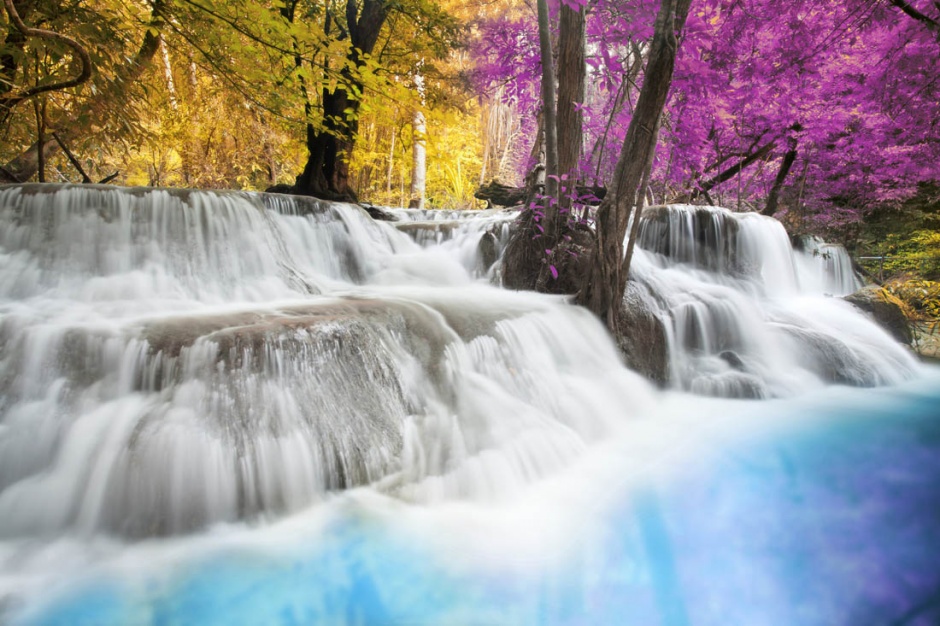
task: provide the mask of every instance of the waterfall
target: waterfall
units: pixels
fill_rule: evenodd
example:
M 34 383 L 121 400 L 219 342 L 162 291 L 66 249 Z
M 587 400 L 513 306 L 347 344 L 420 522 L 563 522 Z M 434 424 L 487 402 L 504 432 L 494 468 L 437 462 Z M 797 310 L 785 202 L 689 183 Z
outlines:
M 212 578 L 242 567 L 229 548 L 249 554 L 304 554 L 288 571 L 324 568 L 301 593 L 319 606 L 291 614 L 329 622 L 396 621 L 386 613 L 329 613 L 336 598 L 381 597 L 382 604 L 403 593 L 352 571 L 348 554 L 376 549 L 404 581 L 427 555 L 406 556 L 381 542 L 435 541 L 438 553 L 464 551 L 499 562 L 524 549 L 520 562 L 550 569 L 568 557 L 562 548 L 591 529 L 626 489 L 689 446 L 697 450 L 749 431 L 736 416 L 752 405 L 686 394 L 731 398 L 800 397 L 830 385 L 892 385 L 924 374 L 913 358 L 870 321 L 834 295 L 852 287 L 839 253 L 793 252 L 779 223 L 760 217 L 692 206 L 649 209 L 643 219 L 630 294 L 661 326 L 668 354 L 661 355 L 671 391 L 662 391 L 623 365 L 621 355 L 599 320 L 561 297 L 500 289 L 498 259 L 508 240 L 514 213 L 390 210 L 397 222 L 376 222 L 358 206 L 267 194 L 57 185 L 0 186 L 0 622 L 65 624 L 79 614 L 66 611 L 58 622 L 44 613 L 46 588 L 65 604 L 103 597 L 86 622 L 159 621 L 159 613 L 211 624 L 214 616 L 155 604 L 191 586 L 208 595 L 255 575 Z M 643 496 L 643 537 L 659 547 L 666 527 L 655 502 Z M 539 600 L 495 621 L 530 622 L 552 609 Z M 599 544 L 577 557 L 575 571 L 616 557 Z M 134 581 L 111 594 L 80 587 L 87 580 Z M 444 614 L 423 621 L 487 621 L 493 614 Z M 268 613 L 226 614 L 219 623 L 270 621 Z M 638 579 L 678 584 L 668 570 L 650 570 Z M 403 519 L 421 539 L 383 530 Z M 552 598 L 553 582 L 540 580 L 536 597 Z M 576 590 L 562 596 L 581 606 L 588 600 Z M 205 567 L 206 583 L 186 578 Z M 788 423 L 790 417 L 766 418 L 766 424 Z
M 495 497 L 558 467 L 611 427 L 611 416 L 578 401 L 595 379 L 608 379 L 618 360 L 599 325 L 586 313 L 533 295 L 504 292 L 471 282 L 481 237 L 504 230 L 506 221 L 478 218 L 446 247 L 422 248 L 390 225 L 374 222 L 358 207 L 263 195 L 26 186 L 1 190 L 3 275 L 0 283 L 4 430 L 0 431 L 0 536 L 43 535 L 70 530 L 138 536 L 192 532 L 213 523 L 285 514 L 309 505 L 335 490 L 373 483 L 404 498 Z M 607 394 L 648 393 L 636 380 Z M 481 454 L 501 458 L 497 465 L 480 462 Z
M 844 248 L 818 243 L 806 252 L 795 253 L 780 222 L 757 214 L 737 214 L 718 207 L 676 206 L 646 208 L 640 226 L 633 276 L 647 293 L 647 305 L 658 315 L 665 329 L 670 357 L 671 384 L 700 394 L 727 397 L 784 397 L 809 388 L 831 383 L 867 386 L 901 382 L 916 367 L 910 354 L 837 296 L 852 292 L 858 285 Z
M 815 235 L 800 238 L 796 260 L 801 268 L 801 276 L 808 291 L 836 296 L 849 295 L 864 286 L 855 271 L 849 254 L 842 245 L 827 243 Z

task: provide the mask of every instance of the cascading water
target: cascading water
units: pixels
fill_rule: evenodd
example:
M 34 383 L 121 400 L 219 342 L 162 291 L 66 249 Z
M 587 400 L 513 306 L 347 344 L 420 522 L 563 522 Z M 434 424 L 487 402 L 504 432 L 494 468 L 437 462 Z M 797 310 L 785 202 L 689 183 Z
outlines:
M 663 209 L 643 226 L 637 283 L 667 324 L 674 378 L 685 388 L 713 395 L 792 395 L 815 388 L 816 396 L 777 405 L 702 398 L 658 390 L 626 368 L 598 320 L 560 298 L 495 288 L 511 214 L 392 211 L 398 222 L 375 222 L 359 207 L 260 194 L 28 185 L 0 188 L 0 620 L 18 624 L 588 623 L 679 624 L 759 623 L 748 610 L 715 610 L 722 588 L 701 583 L 714 560 L 729 559 L 728 586 L 766 566 L 765 586 L 791 579 L 755 544 L 726 541 L 741 507 L 773 508 L 739 485 L 741 473 L 720 461 L 751 446 L 781 445 L 779 466 L 754 451 L 759 486 L 795 480 L 788 456 L 801 459 L 811 486 L 820 466 L 805 447 L 766 443 L 849 420 L 831 406 L 931 406 L 933 377 L 861 315 L 837 300 L 807 293 L 801 268 L 774 223 L 712 210 Z M 922 578 L 874 607 L 886 614 L 940 580 L 936 569 L 891 546 L 851 557 L 918 568 Z M 917 489 L 940 479 L 929 436 L 911 443 L 897 467 L 917 467 Z M 770 623 L 834 623 L 787 619 L 790 595 L 765 591 L 761 597 Z M 926 513 L 902 538 L 940 548 Z M 866 589 L 814 600 L 818 616 L 833 606 L 846 610 Z M 912 381 L 885 391 L 825 390 L 826 380 L 859 384 L 894 383 Z M 845 484 L 855 457 L 826 456 Z M 929 433 L 929 410 L 907 408 L 908 422 Z M 889 520 L 875 516 L 861 532 L 896 533 Z M 893 423 L 859 436 L 880 442 L 900 432 Z M 692 503 L 709 508 L 710 524 L 681 525 L 697 513 Z M 834 507 L 829 516 L 835 536 L 851 509 Z M 696 556 L 717 537 L 729 552 Z M 887 462 L 888 450 L 873 444 L 869 463 Z M 918 494 L 884 479 L 885 494 Z M 807 505 L 827 511 L 815 486 Z M 749 532 L 775 528 L 767 513 Z M 856 555 L 854 543 L 837 554 Z
M 849 254 L 842 245 L 826 243 L 816 236 L 806 236 L 799 241 L 799 251 L 796 256 L 796 261 L 801 269 L 800 275 L 806 289 L 812 292 L 838 296 L 849 295 L 864 286 L 855 271 Z
M 860 316 L 849 303 L 831 295 L 846 295 L 858 287 L 844 248 L 819 244 L 807 253 L 795 253 L 780 222 L 757 214 L 735 214 L 725 209 L 693 206 L 671 206 L 647 208 L 641 222 L 633 271 L 638 290 L 661 319 L 668 338 L 673 385 L 707 395 L 747 397 L 788 396 L 811 387 L 833 382 L 861 386 L 896 383 L 912 373 L 915 360 L 885 333 Z

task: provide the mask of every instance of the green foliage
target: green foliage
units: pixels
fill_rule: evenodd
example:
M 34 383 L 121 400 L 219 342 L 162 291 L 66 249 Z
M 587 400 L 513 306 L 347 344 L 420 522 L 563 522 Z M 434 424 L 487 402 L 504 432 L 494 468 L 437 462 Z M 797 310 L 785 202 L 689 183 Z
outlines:
M 911 273 L 931 279 L 940 278 L 940 231 L 922 229 L 914 231 L 905 237 L 901 235 L 893 233 L 886 238 L 884 245 L 887 256 L 885 263 L 885 269 L 892 274 Z
M 940 282 L 914 279 L 897 279 L 885 285 L 887 290 L 906 304 L 917 318 L 936 320 L 940 320 Z
M 915 331 L 914 336 L 914 347 L 919 353 L 928 355 L 937 353 L 940 342 L 940 282 L 915 279 L 908 279 L 901 278 L 892 281 L 886 285 L 886 289 L 902 303 L 902 308 L 910 321 Z
M 897 277 L 902 275 L 929 280 L 940 280 L 940 185 L 922 185 L 917 195 L 895 208 L 882 207 L 869 213 L 859 227 L 856 246 L 857 256 L 885 256 L 884 264 L 885 278 Z M 878 262 L 867 261 L 864 265 L 871 271 L 878 271 Z

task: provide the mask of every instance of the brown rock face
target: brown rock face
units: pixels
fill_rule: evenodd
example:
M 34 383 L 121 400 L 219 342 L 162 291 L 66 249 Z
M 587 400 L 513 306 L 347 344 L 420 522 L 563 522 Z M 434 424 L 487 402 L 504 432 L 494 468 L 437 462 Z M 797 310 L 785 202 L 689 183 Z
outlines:
M 866 313 L 876 322 L 883 327 L 899 342 L 910 345 L 913 339 L 910 323 L 903 311 L 903 304 L 894 296 L 884 289 L 875 285 L 870 285 L 844 298 L 847 301 Z

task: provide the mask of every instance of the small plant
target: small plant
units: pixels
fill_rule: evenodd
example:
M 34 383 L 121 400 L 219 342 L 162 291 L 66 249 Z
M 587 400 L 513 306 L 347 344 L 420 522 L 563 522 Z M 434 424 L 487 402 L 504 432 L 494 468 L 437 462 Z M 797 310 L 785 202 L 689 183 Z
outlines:
M 593 220 L 592 205 L 597 203 L 598 199 L 590 192 L 581 194 L 576 185 L 568 179 L 567 174 L 557 178 L 559 185 L 559 197 L 567 199 L 566 203 L 558 208 L 558 214 L 563 223 L 558 241 L 552 246 L 544 249 L 545 258 L 543 262 L 547 264 L 553 280 L 557 280 L 559 276 L 558 267 L 565 258 L 558 255 L 562 254 L 574 258 L 578 258 L 578 252 L 571 247 L 572 239 L 571 233 L 581 228 L 589 228 Z M 545 233 L 544 223 L 546 206 L 558 205 L 558 199 L 539 192 L 527 208 L 531 215 L 535 232 L 533 239 L 540 239 Z

